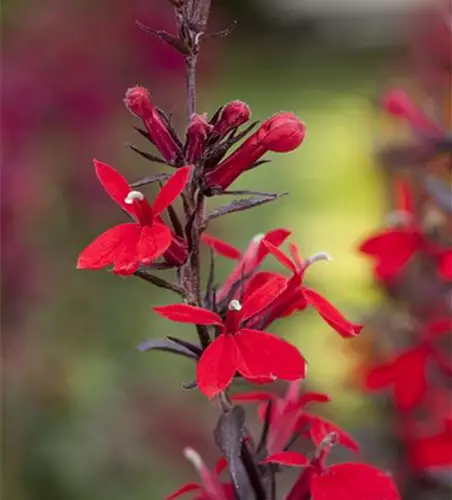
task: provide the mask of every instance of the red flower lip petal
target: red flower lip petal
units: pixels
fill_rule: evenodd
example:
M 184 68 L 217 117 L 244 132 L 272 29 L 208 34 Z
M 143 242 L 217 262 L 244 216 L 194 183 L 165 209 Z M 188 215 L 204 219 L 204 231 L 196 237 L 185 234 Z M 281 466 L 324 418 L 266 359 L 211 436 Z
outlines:
M 309 465 L 309 460 L 303 455 L 297 452 L 291 451 L 286 451 L 273 454 L 267 457 L 260 462 L 263 464 L 270 463 L 274 463 L 285 466 L 296 467 L 301 467 Z

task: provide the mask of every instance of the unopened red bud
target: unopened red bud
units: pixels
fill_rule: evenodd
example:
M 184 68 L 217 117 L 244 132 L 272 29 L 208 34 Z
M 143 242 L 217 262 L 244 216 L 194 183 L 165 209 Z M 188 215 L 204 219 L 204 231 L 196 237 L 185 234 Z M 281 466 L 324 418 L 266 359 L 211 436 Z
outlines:
M 154 108 L 148 91 L 145 87 L 137 86 L 127 90 L 124 101 L 125 104 L 131 113 L 142 119 L 145 119 L 151 117 L 154 110 Z
M 232 130 L 247 122 L 250 118 L 251 114 L 249 107 L 246 103 L 236 100 L 238 101 L 233 101 L 225 105 L 221 111 L 217 122 L 214 127 L 213 132 L 219 136 L 223 136 Z
M 132 114 L 143 120 L 150 139 L 162 155 L 167 162 L 172 163 L 181 157 L 181 150 L 180 146 L 172 134 L 167 124 L 162 118 L 153 104 L 148 91 L 143 87 L 137 86 L 127 90 L 124 101 L 126 106 Z
M 289 112 L 285 112 L 276 115 L 263 123 L 257 133 L 262 139 L 264 145 L 268 150 L 276 152 L 289 152 L 297 148 L 302 142 L 306 134 L 306 127 L 304 123 L 299 120 L 297 116 Z
M 425 129 L 436 132 L 440 131 L 438 126 L 415 105 L 407 93 L 398 89 L 392 89 L 382 98 L 382 106 L 385 111 L 394 116 L 408 121 L 412 127 Z
M 227 158 L 205 176 L 207 184 L 210 188 L 225 189 L 242 173 L 251 168 L 267 151 L 282 152 L 288 152 L 293 150 L 301 144 L 306 134 L 306 125 L 297 117 L 293 113 L 285 112 L 281 112 L 266 120 L 255 133 L 250 136 L 246 141 Z
M 185 159 L 187 163 L 195 163 L 199 161 L 204 152 L 204 148 L 207 137 L 212 128 L 212 127 L 207 121 L 205 115 L 200 115 L 194 114 L 191 118 L 190 122 L 187 128 L 187 137 L 185 155 Z

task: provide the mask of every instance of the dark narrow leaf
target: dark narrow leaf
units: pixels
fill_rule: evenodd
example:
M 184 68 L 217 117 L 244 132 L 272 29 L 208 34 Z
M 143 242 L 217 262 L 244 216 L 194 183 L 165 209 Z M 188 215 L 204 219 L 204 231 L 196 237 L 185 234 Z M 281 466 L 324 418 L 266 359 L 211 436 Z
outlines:
M 204 297 L 204 301 L 208 309 L 212 309 L 213 304 L 213 300 L 215 280 L 215 262 L 213 250 L 209 249 L 210 262 L 208 279 L 205 293 Z
M 190 55 L 190 50 L 182 40 L 162 30 L 157 30 L 149 27 L 143 24 L 136 20 L 136 24 L 145 32 L 163 40 L 180 52 L 185 55 Z
M 170 336 L 167 336 L 168 339 L 186 348 L 199 357 L 202 353 L 202 349 L 196 345 L 182 339 Z
M 271 201 L 275 200 L 280 197 L 289 194 L 286 192 L 286 193 L 257 196 L 245 199 L 236 200 L 226 205 L 221 206 L 217 208 L 211 212 L 206 215 L 206 222 L 222 216 L 235 212 L 247 210 Z
M 171 176 L 171 174 L 161 173 L 150 176 L 149 176 L 134 182 L 130 184 L 133 188 L 142 186 L 157 182 L 163 181 L 167 179 Z
M 154 143 L 153 142 L 147 131 L 139 127 L 134 125 L 133 128 L 138 132 L 146 139 L 152 143 Z
M 195 380 L 193 381 L 187 382 L 182 384 L 182 388 L 185 390 L 192 390 L 196 388 L 197 388 L 197 381 Z
M 267 404 L 265 413 L 263 429 L 262 430 L 260 439 L 256 449 L 256 453 L 258 456 L 263 453 L 262 459 L 264 459 L 266 455 L 266 446 L 270 424 L 271 414 L 273 405 L 273 401 L 269 401 Z
M 265 500 L 266 496 L 265 490 L 261 475 L 259 470 L 254 459 L 246 442 L 242 442 L 241 449 L 241 458 L 246 470 L 254 492 L 256 500 Z
M 223 30 L 209 34 L 205 34 L 201 37 L 204 39 L 208 39 L 223 38 L 227 36 L 231 33 L 233 32 L 237 25 L 238 24 L 236 20 L 234 20 L 232 24 L 227 28 Z
M 216 192 L 217 191 L 213 190 L 213 194 L 218 195 L 249 195 L 268 196 L 272 196 L 276 197 L 279 195 L 276 193 L 264 192 L 245 190 L 222 191 L 220 191 Z
M 129 143 L 126 143 L 127 147 L 128 147 L 142 157 L 153 162 L 159 163 L 167 165 L 169 164 L 158 156 L 150 153 L 145 152 L 141 150 L 135 146 Z
M 150 273 L 144 269 L 139 269 L 133 274 L 136 276 L 155 285 L 156 287 L 167 289 L 172 291 L 185 298 L 185 291 L 178 285 L 167 281 L 161 278 Z
M 435 150 L 438 154 L 447 153 L 452 153 L 452 134 L 447 134 L 441 138 L 437 140 L 435 146 Z M 452 168 L 452 163 L 451 166 Z
M 233 484 L 239 499 L 246 500 L 250 497 L 250 493 L 253 489 L 244 464 L 241 458 L 241 453 L 243 434 L 243 430 L 245 423 L 245 413 L 243 408 L 239 406 L 235 406 L 232 410 L 222 414 L 214 431 L 214 437 L 217 445 L 223 453 L 228 463 L 228 466 Z
M 188 349 L 180 344 L 173 341 L 168 338 L 164 339 L 150 339 L 141 343 L 137 346 L 137 350 L 141 352 L 146 352 L 152 350 L 157 350 L 175 353 L 192 359 L 198 359 L 198 356 Z
M 423 182 L 426 190 L 432 198 L 435 203 L 441 207 L 441 208 L 449 213 L 452 213 L 452 189 L 444 182 L 440 179 L 430 174 L 423 174 Z
M 172 206 L 172 205 L 167 206 L 167 211 L 174 230 L 175 234 L 180 237 L 182 238 L 184 237 L 183 228 L 178 216 L 175 210 Z

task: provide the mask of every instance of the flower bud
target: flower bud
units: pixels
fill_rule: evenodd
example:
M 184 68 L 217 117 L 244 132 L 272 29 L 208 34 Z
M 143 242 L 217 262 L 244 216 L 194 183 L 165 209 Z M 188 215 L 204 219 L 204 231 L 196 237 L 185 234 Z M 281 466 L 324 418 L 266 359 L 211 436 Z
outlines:
M 181 155 L 181 149 L 168 127 L 153 104 L 148 91 L 143 87 L 137 86 L 127 90 L 124 101 L 126 106 L 132 114 L 143 120 L 150 139 L 162 155 L 167 162 L 172 163 L 176 161 Z
M 239 100 L 228 103 L 221 110 L 218 120 L 215 125 L 213 131 L 217 136 L 224 136 L 230 131 L 245 123 L 250 119 L 251 113 L 247 104 Z
M 266 120 L 255 133 L 250 136 L 246 141 L 227 158 L 206 175 L 206 183 L 210 188 L 225 189 L 243 172 L 249 169 L 268 151 L 281 152 L 288 152 L 293 150 L 301 144 L 306 134 L 306 125 L 292 113 L 288 112 L 281 112 Z
M 438 132 L 439 130 L 436 124 L 417 107 L 406 92 L 398 89 L 392 89 L 382 98 L 382 106 L 385 111 L 398 118 L 406 120 L 412 127 L 417 128 L 426 129 L 431 131 Z
M 262 139 L 264 147 L 268 150 L 276 152 L 289 152 L 295 149 L 300 145 L 304 138 L 306 133 L 306 128 L 304 123 L 299 120 L 297 116 L 292 113 L 289 112 L 285 113 L 279 113 L 263 123 L 257 133 Z
M 207 137 L 212 128 L 212 126 L 207 123 L 205 116 L 193 114 L 190 120 L 190 122 L 187 128 L 187 136 L 185 156 L 186 162 L 192 164 L 200 160 L 204 152 L 204 148 Z

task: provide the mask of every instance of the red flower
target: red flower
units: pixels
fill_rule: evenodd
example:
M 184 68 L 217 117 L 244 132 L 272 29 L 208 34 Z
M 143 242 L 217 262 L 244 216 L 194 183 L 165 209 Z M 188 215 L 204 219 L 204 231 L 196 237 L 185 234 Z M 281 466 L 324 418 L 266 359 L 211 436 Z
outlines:
M 281 452 L 266 458 L 263 463 L 275 463 L 285 466 L 305 467 L 285 500 L 300 500 L 310 493 L 311 500 L 400 500 L 399 495 L 390 476 L 375 468 L 366 464 L 352 462 L 333 465 L 325 467 L 323 462 L 329 449 L 323 449 L 315 458 L 310 461 L 302 454 L 295 452 Z
M 396 406 L 400 411 L 409 411 L 418 405 L 422 400 L 427 389 L 426 367 L 430 352 L 429 348 L 423 344 L 405 351 L 389 362 L 385 364 L 372 368 L 368 373 L 365 380 L 365 386 L 371 390 L 378 390 L 387 387 L 394 387 L 394 398 Z
M 77 263 L 77 269 L 98 269 L 113 264 L 114 273 L 122 275 L 132 275 L 141 264 L 148 264 L 162 256 L 172 243 L 173 237 L 170 229 L 161 222 L 160 215 L 174 200 L 183 191 L 193 167 L 189 166 L 178 169 L 162 188 L 156 198 L 152 207 L 141 192 L 132 190 L 126 180 L 114 169 L 108 165 L 94 160 L 96 173 L 107 194 L 124 210 L 134 218 L 136 222 L 120 224 L 106 231 L 80 253 Z
M 131 113 L 142 119 L 148 133 L 150 139 L 168 163 L 175 163 L 182 155 L 181 148 L 169 127 L 159 112 L 154 106 L 151 100 L 148 90 L 143 87 L 137 86 L 127 90 L 124 101 L 126 106 Z
M 246 250 L 243 254 L 239 250 L 217 238 L 204 234 L 201 237 L 204 243 L 211 247 L 218 254 L 230 259 L 239 261 L 237 265 L 225 281 L 222 287 L 217 291 L 216 297 L 219 302 L 228 297 L 234 285 L 245 278 L 251 276 L 256 272 L 263 261 L 270 252 L 265 245 L 265 241 L 271 243 L 278 248 L 287 238 L 290 234 L 289 230 L 282 228 L 269 231 L 265 234 L 259 234 L 252 238 Z M 237 293 L 231 298 L 233 298 L 239 294 Z
M 362 325 L 350 322 L 326 299 L 319 293 L 303 285 L 303 281 L 304 273 L 311 264 L 319 260 L 330 260 L 329 256 L 323 253 L 316 255 L 305 261 L 300 257 L 297 246 L 294 244 L 289 245 L 292 259 L 269 242 L 265 242 L 265 244 L 273 255 L 278 260 L 288 269 L 292 272 L 292 277 L 287 280 L 287 286 L 284 291 L 271 306 L 270 310 L 267 314 L 266 326 L 279 317 L 288 315 L 298 310 L 303 310 L 309 305 L 315 308 L 321 317 L 344 338 L 353 337 L 359 334 L 362 328 Z
M 305 362 L 298 350 L 287 342 L 269 333 L 246 328 L 245 323 L 251 318 L 267 307 L 281 291 L 285 285 L 284 280 L 272 279 L 246 297 L 242 306 L 238 300 L 231 300 L 224 322 L 219 315 L 212 311 L 190 305 L 178 304 L 153 308 L 157 313 L 175 322 L 219 326 L 220 333 L 203 352 L 197 366 L 197 383 L 200 390 L 210 398 L 225 390 L 237 371 L 250 382 L 259 379 L 275 379 L 294 380 L 305 377 Z
M 439 269 L 439 274 L 441 278 L 448 281 L 452 281 L 452 250 L 447 250 L 442 254 L 440 258 Z
M 280 152 L 289 152 L 297 148 L 303 142 L 306 132 L 306 128 L 304 123 L 300 121 L 298 117 L 289 112 L 282 112 L 275 115 L 263 123 L 257 131 L 253 134 L 235 150 L 232 154 L 206 175 L 206 182 L 209 187 L 223 190 L 232 184 L 237 177 L 244 172 L 252 167 L 263 155 L 269 151 Z
M 184 451 L 185 456 L 190 460 L 198 471 L 201 477 L 202 485 L 195 483 L 187 483 L 183 485 L 175 492 L 167 496 L 164 500 L 173 500 L 189 492 L 196 492 L 192 500 L 234 500 L 234 493 L 231 483 L 222 483 L 219 477 L 226 464 L 224 459 L 219 460 L 216 467 L 215 472 L 211 472 L 205 465 L 201 458 L 196 451 L 187 447 Z

